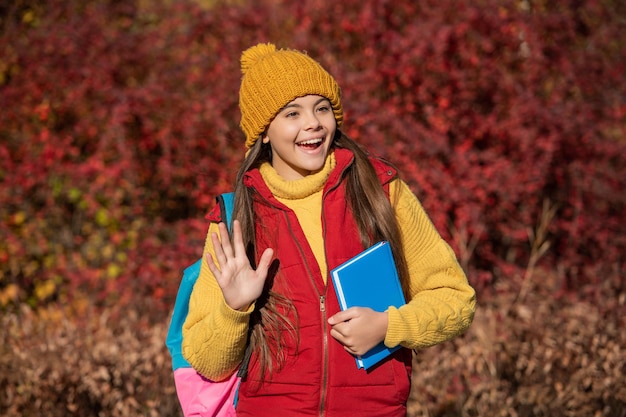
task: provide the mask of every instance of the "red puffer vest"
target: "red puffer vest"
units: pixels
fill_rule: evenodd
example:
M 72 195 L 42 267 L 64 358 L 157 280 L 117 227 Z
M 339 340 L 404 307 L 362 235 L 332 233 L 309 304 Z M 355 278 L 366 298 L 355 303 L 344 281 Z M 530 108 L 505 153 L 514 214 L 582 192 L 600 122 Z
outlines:
M 345 351 L 340 343 L 331 337 L 327 319 L 340 310 L 332 280 L 327 276 L 325 286 L 318 264 L 294 213 L 272 196 L 257 169 L 246 174 L 245 185 L 256 189 L 258 197 L 254 207 L 259 220 L 256 230 L 257 240 L 257 253 L 262 253 L 266 247 L 273 247 L 279 268 L 273 283 L 273 290 L 288 297 L 296 306 L 299 335 L 299 345 L 288 335 L 283 335 L 285 365 L 273 374 L 271 380 L 259 384 L 259 365 L 257 356 L 253 352 L 247 377 L 240 386 L 237 416 L 314 416 L 335 417 L 358 416 L 405 416 L 410 387 L 411 353 L 409 349 L 400 349 L 396 354 L 376 368 L 367 372 L 357 368 L 354 357 Z M 335 152 L 337 164 L 324 188 L 322 218 L 326 257 L 329 271 L 363 250 L 352 214 L 346 199 L 343 174 L 353 161 L 353 153 L 339 148 Z M 386 188 L 396 174 L 392 168 L 377 160 L 372 160 L 380 181 Z M 296 321 L 294 315 L 290 313 L 290 319 Z

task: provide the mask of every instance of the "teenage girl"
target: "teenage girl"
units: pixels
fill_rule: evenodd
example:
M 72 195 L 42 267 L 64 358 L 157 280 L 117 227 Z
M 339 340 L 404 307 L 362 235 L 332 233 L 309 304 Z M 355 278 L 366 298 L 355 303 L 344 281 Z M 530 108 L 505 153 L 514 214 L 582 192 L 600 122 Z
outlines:
M 243 52 L 241 60 L 242 77 L 239 100 L 242 129 L 246 137 L 247 154 L 236 179 L 233 231 L 230 238 L 217 207 L 208 216 L 211 221 L 205 247 L 205 260 L 191 297 L 189 312 L 183 331 L 183 354 L 199 373 L 215 381 L 229 377 L 244 362 L 248 371 L 238 390 L 237 416 L 405 416 L 411 378 L 412 349 L 422 349 L 448 340 L 468 329 L 475 311 L 475 294 L 449 245 L 441 238 L 418 201 L 392 165 L 366 151 L 340 131 L 343 119 L 340 89 L 334 78 L 306 53 L 260 43 Z M 361 306 L 340 311 L 329 271 L 382 239 L 390 243 L 408 304 L 379 313 Z M 382 341 L 389 347 L 403 347 L 370 371 L 358 369 L 353 355 L 363 354 Z

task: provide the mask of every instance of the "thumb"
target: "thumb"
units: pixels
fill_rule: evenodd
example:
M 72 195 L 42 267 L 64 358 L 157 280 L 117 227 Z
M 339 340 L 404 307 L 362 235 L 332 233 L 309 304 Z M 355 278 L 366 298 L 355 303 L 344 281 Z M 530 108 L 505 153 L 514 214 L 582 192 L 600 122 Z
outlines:
M 350 320 L 356 316 L 356 311 L 354 308 L 350 308 L 344 311 L 341 311 L 335 314 L 328 319 L 328 324 L 333 325 Z

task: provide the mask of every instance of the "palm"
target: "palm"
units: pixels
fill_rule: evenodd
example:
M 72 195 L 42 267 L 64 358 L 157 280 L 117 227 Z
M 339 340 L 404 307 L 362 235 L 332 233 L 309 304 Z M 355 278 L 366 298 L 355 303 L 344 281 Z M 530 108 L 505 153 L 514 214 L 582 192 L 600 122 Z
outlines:
M 257 270 L 253 269 L 246 254 L 239 222 L 236 219 L 233 223 L 233 243 L 231 243 L 224 223 L 219 224 L 220 236 L 212 234 L 211 238 L 217 263 L 207 254 L 207 262 L 221 289 L 226 303 L 235 310 L 245 310 L 260 296 L 264 286 L 273 252 L 270 248 L 266 249 L 261 257 Z

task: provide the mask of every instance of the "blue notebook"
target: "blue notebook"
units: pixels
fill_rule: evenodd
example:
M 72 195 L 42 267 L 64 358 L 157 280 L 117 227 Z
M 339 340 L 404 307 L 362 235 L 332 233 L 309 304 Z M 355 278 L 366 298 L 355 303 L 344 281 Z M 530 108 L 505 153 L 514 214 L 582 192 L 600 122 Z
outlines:
M 354 306 L 371 308 L 376 311 L 384 313 L 390 306 L 399 307 L 406 303 L 389 243 L 383 240 L 363 252 L 332 270 L 331 275 L 341 309 L 345 310 Z M 400 348 L 400 346 L 393 348 L 387 348 L 382 342 L 365 354 L 356 357 L 357 367 L 366 370 L 375 365 Z

